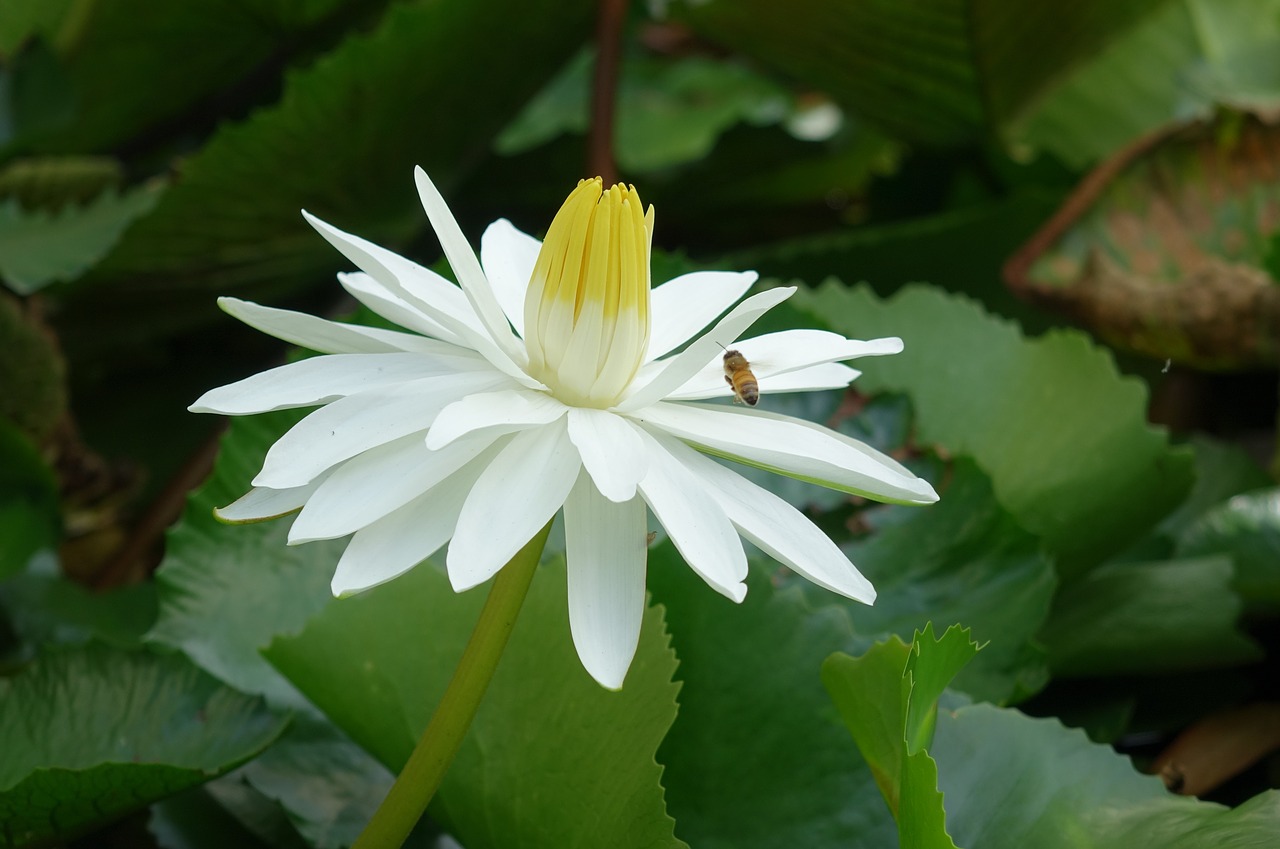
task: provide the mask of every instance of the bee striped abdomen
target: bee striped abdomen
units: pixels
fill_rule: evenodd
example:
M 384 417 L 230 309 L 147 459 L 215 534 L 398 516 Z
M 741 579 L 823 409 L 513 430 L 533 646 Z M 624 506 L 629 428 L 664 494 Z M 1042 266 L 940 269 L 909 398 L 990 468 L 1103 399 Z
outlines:
M 735 401 L 754 407 L 759 401 L 759 390 L 758 383 L 745 357 L 738 350 L 725 350 L 724 359 L 725 380 L 734 393 Z

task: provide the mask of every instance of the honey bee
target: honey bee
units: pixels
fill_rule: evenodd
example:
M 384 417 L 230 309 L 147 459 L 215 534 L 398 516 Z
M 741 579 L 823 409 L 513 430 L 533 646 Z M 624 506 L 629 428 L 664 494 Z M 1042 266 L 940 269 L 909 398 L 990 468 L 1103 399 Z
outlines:
M 726 349 L 723 358 L 726 383 L 731 387 L 736 403 L 743 403 L 749 406 L 755 406 L 759 399 L 759 389 L 756 377 L 751 370 L 750 364 L 740 351 L 733 349 Z

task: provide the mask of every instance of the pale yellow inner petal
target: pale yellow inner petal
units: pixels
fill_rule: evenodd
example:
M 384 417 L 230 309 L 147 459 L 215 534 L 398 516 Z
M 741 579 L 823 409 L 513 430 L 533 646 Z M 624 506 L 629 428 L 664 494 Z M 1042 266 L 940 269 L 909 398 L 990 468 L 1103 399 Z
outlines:
M 653 223 L 652 207 L 646 213 L 634 187 L 615 185 L 604 191 L 600 178 L 581 181 L 554 218 L 534 267 L 525 302 L 525 328 L 531 375 L 545 383 L 562 402 L 578 406 L 609 407 L 619 399 L 644 360 L 649 338 L 649 257 Z

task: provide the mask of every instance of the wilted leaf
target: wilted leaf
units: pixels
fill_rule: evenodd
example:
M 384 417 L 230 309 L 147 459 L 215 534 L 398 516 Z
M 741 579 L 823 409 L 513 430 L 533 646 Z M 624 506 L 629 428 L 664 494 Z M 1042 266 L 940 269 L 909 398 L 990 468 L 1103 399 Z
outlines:
M 1280 229 L 1280 128 L 1237 118 L 1211 125 L 1199 125 L 1132 147 L 1099 168 L 1006 266 L 1007 282 L 1028 299 L 1076 318 L 1110 343 L 1161 359 L 1168 358 L 1200 368 L 1235 369 L 1274 364 L 1280 355 L 1280 286 L 1263 268 L 1272 236 Z

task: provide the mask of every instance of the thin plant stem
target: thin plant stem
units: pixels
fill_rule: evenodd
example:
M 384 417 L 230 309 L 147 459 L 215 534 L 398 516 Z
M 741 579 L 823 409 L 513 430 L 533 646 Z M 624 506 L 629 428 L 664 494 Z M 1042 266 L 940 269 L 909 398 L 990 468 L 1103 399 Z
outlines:
M 621 38 L 629 0 L 599 0 L 595 35 L 596 56 L 591 99 L 591 121 L 588 139 L 588 172 L 603 178 L 605 186 L 613 185 L 619 179 L 614 157 L 614 118 L 621 57 Z
M 428 806 L 457 752 L 496 669 L 525 598 L 550 530 L 550 522 L 499 571 L 467 645 L 450 682 L 433 716 L 387 796 L 351 849 L 396 849 L 402 845 Z

